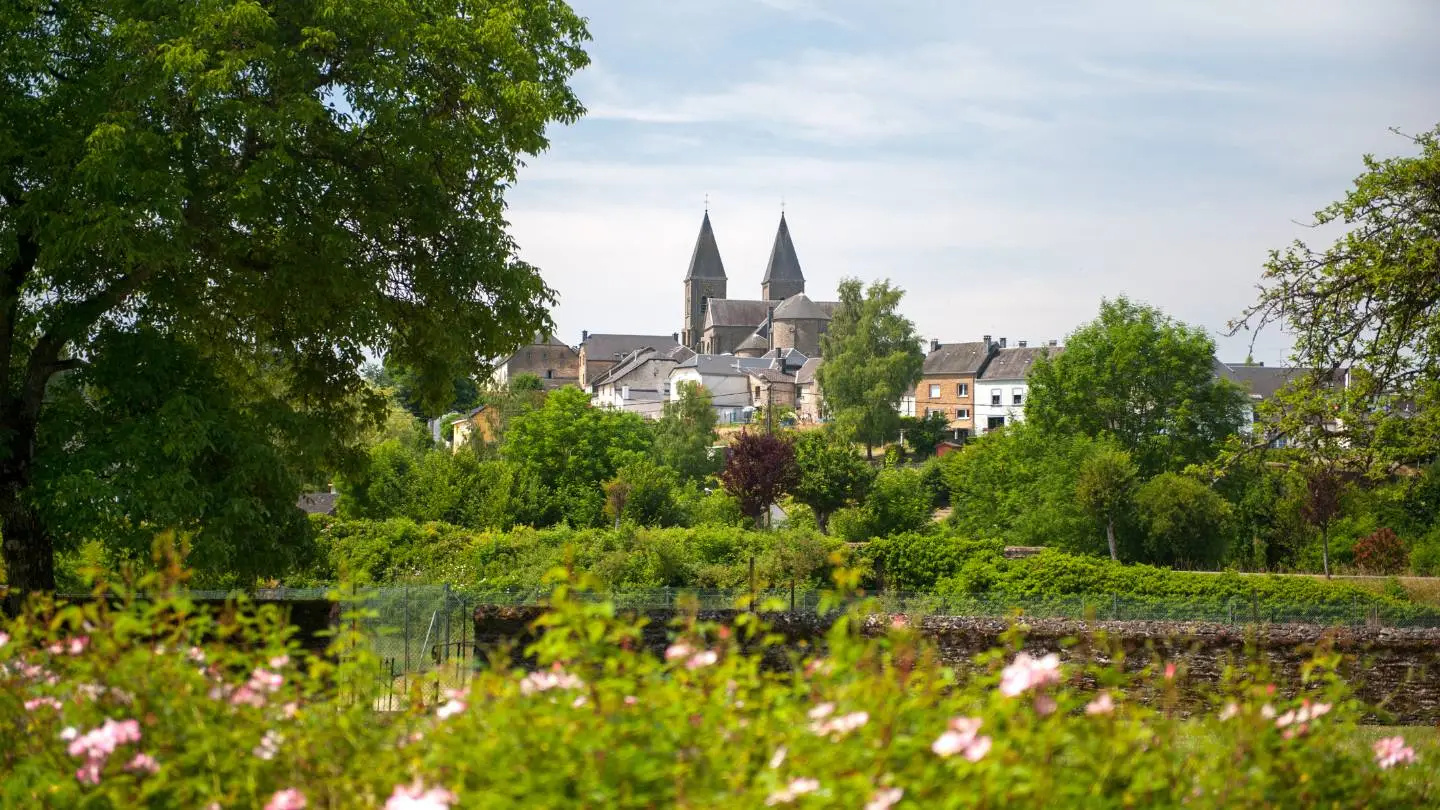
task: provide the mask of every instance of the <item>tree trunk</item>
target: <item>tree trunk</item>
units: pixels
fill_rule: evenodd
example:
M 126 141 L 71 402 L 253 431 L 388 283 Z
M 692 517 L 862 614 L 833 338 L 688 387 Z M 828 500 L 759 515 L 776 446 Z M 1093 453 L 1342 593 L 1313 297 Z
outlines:
M 1328 562 L 1328 527 L 1322 527 L 1322 562 L 1324 574 L 1327 579 L 1331 578 Z
M 828 535 L 828 528 L 829 512 L 816 509 L 814 512 L 818 528 L 823 535 Z
M 25 496 L 29 478 L 30 460 L 27 453 L 24 457 L 13 456 L 0 466 L 0 535 L 3 539 L 3 558 L 10 591 L 3 606 L 5 611 L 12 614 L 17 611 L 27 593 L 37 591 L 55 591 L 53 541 L 33 506 L 27 502 Z
M 1107 518 L 1106 533 L 1109 551 L 1112 561 L 1118 561 L 1118 555 L 1114 529 L 1114 523 L 1113 518 Z
M 866 444 L 866 455 L 867 461 L 873 460 L 873 446 L 868 441 Z

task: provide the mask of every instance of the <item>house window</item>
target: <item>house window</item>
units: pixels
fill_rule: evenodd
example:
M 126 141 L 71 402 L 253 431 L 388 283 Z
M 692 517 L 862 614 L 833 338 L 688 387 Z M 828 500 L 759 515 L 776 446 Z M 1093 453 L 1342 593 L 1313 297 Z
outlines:
M 554 375 L 553 369 L 546 369 L 546 379 L 553 379 L 553 373 Z
M 1002 404 L 1002 389 L 996 388 L 991 390 L 991 407 L 1000 407 Z
M 993 416 L 988 418 L 987 425 L 987 431 L 1002 428 L 1005 426 L 1005 416 Z
M 957 408 L 955 411 L 955 415 L 957 419 L 967 419 L 971 416 L 968 408 Z
M 957 383 L 956 390 L 957 396 L 964 397 L 969 395 L 969 390 L 968 383 Z
M 929 384 L 929 399 L 939 399 L 941 388 L 940 384 Z
M 1014 388 L 1012 391 L 1012 405 L 1019 406 L 1023 404 L 1024 392 L 1023 388 Z

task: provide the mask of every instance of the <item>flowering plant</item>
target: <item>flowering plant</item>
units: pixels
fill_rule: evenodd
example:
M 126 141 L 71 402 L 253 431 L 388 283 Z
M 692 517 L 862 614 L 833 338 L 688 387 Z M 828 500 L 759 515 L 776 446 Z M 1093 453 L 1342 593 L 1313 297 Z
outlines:
M 767 666 L 784 647 L 755 614 L 743 614 L 729 627 L 700 621 L 693 612 L 676 624 L 662 655 L 645 648 L 643 621 L 577 597 L 571 584 L 558 586 L 522 672 L 502 650 L 459 691 L 417 683 L 400 711 L 376 711 L 384 684 L 361 639 L 339 627 L 325 656 L 299 650 L 278 612 L 238 604 L 218 615 L 205 614 L 182 597 L 108 592 L 83 605 L 36 603 L 0 631 L 0 806 L 73 808 L 370 808 L 403 809 L 559 807 L 1044 807 L 1048 808 L 1425 807 L 1440 801 L 1432 751 L 1396 736 L 1367 742 L 1354 724 L 1358 707 L 1325 653 L 1304 667 L 1296 696 L 1284 698 L 1261 667 L 1232 671 L 1202 711 L 1181 710 L 1172 698 L 1184 673 L 1171 666 L 1127 676 L 1103 643 L 1043 654 L 1025 651 L 1018 626 L 1001 648 L 960 667 L 947 666 L 912 624 L 897 621 L 880 637 L 863 634 L 865 603 L 854 603 L 834 621 L 821 651 L 788 650 L 791 667 Z M 839 589 L 854 587 L 853 574 L 839 571 Z M 163 593 L 166 581 L 141 583 L 148 592 Z

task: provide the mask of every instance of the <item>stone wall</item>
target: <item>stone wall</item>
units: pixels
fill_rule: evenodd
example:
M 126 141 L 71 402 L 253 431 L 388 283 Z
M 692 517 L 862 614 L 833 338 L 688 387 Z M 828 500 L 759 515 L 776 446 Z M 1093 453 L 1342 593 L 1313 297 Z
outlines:
M 1218 684 L 1227 663 L 1244 661 L 1248 648 L 1270 665 L 1282 690 L 1292 690 L 1298 684 L 1300 668 L 1319 643 L 1329 644 L 1344 657 L 1342 672 L 1363 701 L 1377 709 L 1366 717 L 1373 722 L 1412 724 L 1440 723 L 1440 629 L 1410 629 L 1292 625 L 1235 626 L 1220 624 L 1130 621 L 1116 622 L 1087 622 L 1064 620 L 1034 620 L 1027 622 L 1026 649 L 1037 652 L 1060 651 L 1063 658 L 1091 657 L 1103 661 L 1123 650 L 1127 669 L 1138 670 L 1157 659 L 1182 663 L 1187 682 L 1200 689 Z M 1004 619 L 931 616 L 920 621 L 923 632 L 936 643 L 944 662 L 964 670 L 974 655 L 1000 645 L 1000 638 L 1010 625 Z M 477 644 L 482 650 L 505 640 L 530 641 L 529 625 L 542 611 L 536 607 L 480 607 L 475 614 Z M 827 621 L 813 615 L 779 614 L 767 616 L 775 631 L 786 637 L 791 648 L 822 643 Z M 676 615 L 674 610 L 647 611 L 646 643 L 657 652 L 665 647 L 669 623 Z M 701 613 L 705 620 L 727 622 L 735 616 L 732 610 Z M 875 617 L 867 624 L 867 632 L 882 633 L 890 618 Z M 785 666 L 784 650 L 774 650 L 768 663 Z

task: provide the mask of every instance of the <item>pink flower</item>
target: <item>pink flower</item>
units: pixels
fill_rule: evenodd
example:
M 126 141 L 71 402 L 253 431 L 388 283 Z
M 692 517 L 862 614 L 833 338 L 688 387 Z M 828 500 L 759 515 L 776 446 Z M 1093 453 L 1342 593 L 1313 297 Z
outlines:
M 260 691 L 253 688 L 247 684 L 234 691 L 230 698 L 230 703 L 237 706 L 242 705 L 248 705 L 258 709 L 265 705 L 266 699 Z M 211 699 L 223 694 L 223 690 L 218 691 L 213 688 L 210 693 Z
M 268 662 L 270 668 L 275 670 L 282 669 L 290 663 L 290 657 L 286 654 L 281 655 L 270 658 Z
M 0 647 L 4 647 L 9 643 L 11 636 L 7 633 L 3 631 L 0 631 Z
M 1218 716 L 1219 721 L 1225 721 L 1231 719 L 1239 713 L 1239 707 L 1237 703 L 1233 702 L 1228 702 L 1222 709 Z
M 268 761 L 273 759 L 278 752 L 280 746 L 283 742 L 283 736 L 273 729 L 266 731 L 260 742 L 252 751 L 252 755 L 260 759 Z
M 101 782 L 100 772 L 103 762 L 100 760 L 89 760 L 77 770 L 75 775 L 78 782 L 97 785 Z
M 436 713 L 437 718 L 444 720 L 450 717 L 464 712 L 468 706 L 464 701 L 457 699 L 452 699 L 437 708 Z
M 418 781 L 408 787 L 397 785 L 385 805 L 385 810 L 447 810 L 457 799 L 454 794 L 442 788 L 426 788 Z
M 584 684 L 583 680 L 558 668 L 548 672 L 539 672 L 531 673 L 523 678 L 520 683 L 520 690 L 523 695 L 527 695 L 558 689 L 570 690 L 582 688 Z
M 1085 708 L 1085 713 L 1092 716 L 1097 715 L 1106 715 L 1111 714 L 1114 710 L 1114 703 L 1109 691 L 1102 692 L 1099 696 L 1088 703 Z
M 120 745 L 139 741 L 141 737 L 138 722 L 132 719 L 117 722 L 108 718 L 101 726 L 73 740 L 67 748 L 69 755 L 78 757 L 83 756 L 89 759 L 103 761 Z
M 63 705 L 60 701 L 53 697 L 46 696 L 31 699 L 24 701 L 24 708 L 31 713 L 42 706 L 48 706 L 58 711 L 62 709 Z
M 718 653 L 713 650 L 705 650 L 696 653 L 687 660 L 685 665 L 688 670 L 694 670 L 715 664 L 718 660 Z
M 991 747 L 991 738 L 987 736 L 976 736 L 982 724 L 981 718 L 958 717 L 951 720 L 949 728 L 932 743 L 932 751 L 944 759 L 961 752 L 970 762 L 977 762 L 987 754 Z
M 68 651 L 70 655 L 75 656 L 82 654 L 88 645 L 89 641 L 88 636 L 79 636 L 69 640 L 68 645 Z
M 298 715 L 299 707 L 298 702 L 291 701 L 282 706 L 282 714 L 287 719 L 293 719 Z
M 79 737 L 79 731 L 73 727 L 67 727 L 62 730 L 59 737 L 62 741 L 72 741 Z
M 282 675 L 262 668 L 257 668 L 252 674 L 247 686 L 255 692 L 261 692 L 272 693 L 280 689 L 283 684 L 284 679 Z
M 638 702 L 638 698 L 633 695 L 626 695 L 623 700 L 624 704 L 628 706 L 635 706 Z
M 292 787 L 275 792 L 265 806 L 263 810 L 304 810 L 308 804 L 304 794 Z
M 1383 738 L 1374 742 L 1373 749 L 1376 763 L 1382 769 L 1388 769 L 1396 765 L 1413 763 L 1416 759 L 1416 755 L 1413 749 L 1405 745 L 1403 735 L 1389 738 Z
M 683 642 L 676 642 L 668 647 L 665 652 L 665 660 L 672 661 L 690 656 L 693 652 L 693 648 Z
M 782 745 L 773 753 L 769 761 L 769 767 L 772 769 L 779 769 L 785 760 L 788 752 L 786 747 Z
M 1284 728 L 1295 722 L 1296 718 L 1296 712 L 1293 710 L 1289 710 L 1275 719 L 1275 724 L 1277 728 Z
M 583 707 L 588 703 L 588 698 L 583 694 L 578 696 L 572 701 L 571 706 L 572 709 L 578 709 Z
M 887 789 L 883 788 L 875 791 L 865 806 L 865 810 L 888 810 L 902 798 L 904 792 L 902 788 L 893 787 Z
M 134 773 L 155 774 L 159 769 L 159 764 L 154 758 L 147 754 L 143 753 L 137 753 L 125 766 L 125 770 Z
M 204 663 L 206 659 L 205 653 L 200 647 L 192 646 L 188 651 L 187 656 L 189 660 L 195 663 Z
M 1043 717 L 1051 714 L 1057 709 L 1057 702 L 1052 696 L 1044 694 L 1035 695 L 1034 702 L 1034 707 L 1037 714 Z
M 1268 720 L 1270 719 L 1274 719 L 1276 715 L 1276 711 L 1272 705 L 1267 703 L 1261 707 L 1260 713 L 1262 717 Z
M 765 804 L 769 806 L 792 803 L 800 796 L 817 791 L 820 786 L 818 779 L 799 777 L 791 780 L 785 789 L 773 793 L 767 797 Z
M 1026 691 L 1059 682 L 1060 678 L 1058 654 L 1052 653 L 1035 660 L 1028 653 L 1019 652 L 1011 664 L 1003 669 L 999 688 L 1002 694 L 1008 697 L 1015 697 Z
M 1172 662 L 1167 662 L 1164 669 L 1164 678 L 1167 680 L 1173 680 L 1176 673 L 1176 665 Z
M 810 725 L 811 732 L 819 736 L 830 736 L 832 740 L 837 740 L 859 728 L 868 722 L 869 717 L 867 712 L 861 711 L 836 717 L 829 720 L 817 720 Z M 822 704 L 828 707 L 832 704 Z M 816 710 L 812 710 L 812 716 Z
M 817 721 L 822 720 L 834 712 L 835 708 L 835 704 L 831 702 L 825 702 L 814 707 L 806 714 L 810 719 Z

